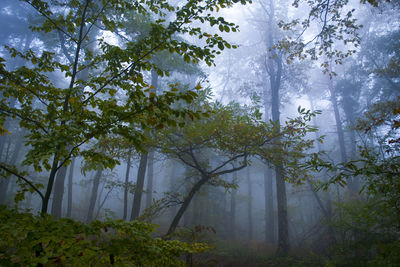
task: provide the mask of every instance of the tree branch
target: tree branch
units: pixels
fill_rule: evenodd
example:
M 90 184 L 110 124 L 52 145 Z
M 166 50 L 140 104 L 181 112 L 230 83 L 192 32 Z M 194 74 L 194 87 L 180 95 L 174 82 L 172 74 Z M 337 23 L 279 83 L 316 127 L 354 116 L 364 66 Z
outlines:
M 1 163 L 0 164 L 0 168 L 6 171 L 11 174 L 12 174 L 22 180 L 27 184 L 37 193 L 38 193 L 42 200 L 44 200 L 44 196 L 40 190 L 30 181 L 26 178 L 14 171 L 10 169 L 6 166 Z

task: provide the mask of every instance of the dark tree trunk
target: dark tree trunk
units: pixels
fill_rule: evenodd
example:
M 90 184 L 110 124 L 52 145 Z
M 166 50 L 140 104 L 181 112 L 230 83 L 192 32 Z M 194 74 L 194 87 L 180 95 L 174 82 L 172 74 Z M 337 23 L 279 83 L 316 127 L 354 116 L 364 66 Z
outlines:
M 247 175 L 248 193 L 248 205 L 247 210 L 248 214 L 248 240 L 252 240 L 253 238 L 253 229 L 252 210 L 252 186 L 250 172 L 250 167 L 247 167 Z
M 67 203 L 67 217 L 70 218 L 72 217 L 72 205 L 73 187 L 73 178 L 75 162 L 76 158 L 74 157 L 72 160 L 69 170 L 68 183 Z
M 137 178 L 136 187 L 135 191 L 130 220 L 134 220 L 139 216 L 140 212 L 141 203 L 145 177 L 148 154 L 146 153 L 142 153 L 139 165 Z
M 202 177 L 191 189 L 185 198 L 182 204 L 174 218 L 171 224 L 167 233 L 167 236 L 173 233 L 178 225 L 180 220 L 187 209 L 196 192 L 198 192 L 202 185 L 203 185 L 212 177 L 206 176 L 202 176 Z
M 62 214 L 62 204 L 64 192 L 64 187 L 66 176 L 67 171 L 67 167 L 68 166 L 64 165 L 58 170 L 56 177 L 54 185 L 53 200 L 52 204 L 51 213 L 53 215 L 57 218 L 61 218 Z
M 128 187 L 129 181 L 129 177 L 131 165 L 131 155 L 132 151 L 130 150 L 129 149 L 127 159 L 127 163 L 125 177 L 124 196 L 123 216 L 123 220 L 126 220 L 127 218 L 128 204 L 129 186 Z
M 54 183 L 55 178 L 58 167 L 58 162 L 59 164 L 57 152 L 55 153 L 51 169 L 48 180 L 48 182 L 46 190 L 44 197 L 42 201 L 41 212 L 41 214 L 47 214 L 48 206 Z
M 150 151 L 148 155 L 148 170 L 147 175 L 146 202 L 146 207 L 150 207 L 152 205 L 153 199 L 152 193 L 153 191 L 153 187 L 154 169 L 154 151 Z
M 100 181 L 102 175 L 102 171 L 103 171 L 102 167 L 99 167 L 97 170 L 93 180 L 93 185 L 90 199 L 87 217 L 86 220 L 87 223 L 89 223 L 93 218 L 94 211 L 95 205 L 97 201 L 98 189 L 99 189 Z

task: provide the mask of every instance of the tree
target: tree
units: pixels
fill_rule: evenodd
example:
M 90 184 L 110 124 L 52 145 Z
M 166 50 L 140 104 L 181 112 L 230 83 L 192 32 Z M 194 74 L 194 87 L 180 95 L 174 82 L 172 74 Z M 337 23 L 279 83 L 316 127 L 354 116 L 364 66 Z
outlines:
M 169 228 L 167 235 L 173 234 L 181 218 L 185 212 L 194 196 L 205 184 L 211 184 L 230 187 L 231 185 L 219 177 L 225 174 L 234 172 L 247 167 L 247 159 L 253 149 L 258 145 L 262 145 L 266 137 L 263 131 L 263 123 L 258 116 L 256 111 L 251 115 L 246 113 L 245 108 L 240 108 L 234 104 L 224 107 L 219 104 L 212 104 L 207 104 L 209 109 L 210 117 L 199 120 L 195 120 L 182 128 L 170 128 L 163 132 L 161 137 L 163 141 L 161 148 L 162 152 L 172 156 L 178 159 L 184 164 L 198 172 L 198 178 L 194 181 L 186 195 Z M 212 154 L 216 154 L 215 163 L 211 163 L 209 159 Z
M 314 127 L 309 127 L 305 122 L 315 115 L 302 109 L 302 116 L 289 121 L 279 130 L 280 126 L 276 124 L 267 124 L 261 119 L 261 115 L 256 106 L 245 106 L 241 107 L 237 104 L 232 103 L 225 107 L 217 103 L 208 103 L 210 117 L 194 121 L 181 128 L 167 128 L 158 139 L 162 141 L 161 146 L 162 152 L 177 158 L 184 164 L 198 172 L 198 177 L 191 186 L 173 220 L 166 235 L 173 233 L 195 194 L 206 184 L 230 188 L 236 186 L 222 178 L 223 174 L 233 173 L 247 167 L 250 155 L 259 155 L 265 162 L 276 164 L 281 157 L 286 157 L 290 153 L 294 167 L 296 163 L 293 159 L 301 157 L 301 151 L 313 145 L 312 141 L 302 139 L 307 132 L 314 131 Z M 288 165 L 286 174 L 294 181 L 299 175 L 294 175 L 295 169 L 291 171 Z
M 91 140 L 99 140 L 110 134 L 121 135 L 131 141 L 137 150 L 144 150 L 140 142 L 145 138 L 143 130 L 175 123 L 174 117 L 184 117 L 188 113 L 183 110 L 172 109 L 171 104 L 179 100 L 190 102 L 197 96 L 192 90 L 183 93 L 172 90 L 163 94 L 146 96 L 145 91 L 150 87 L 143 77 L 144 72 L 154 69 L 161 75 L 167 74 L 149 60 L 154 53 L 161 51 L 167 51 L 181 55 L 188 62 L 198 62 L 202 60 L 211 65 L 218 49 L 232 46 L 217 35 L 209 35 L 190 22 L 197 21 L 219 27 L 221 31 L 237 31 L 237 26 L 224 20 L 208 15 L 209 11 L 232 5 L 231 1 L 210 1 L 188 0 L 183 6 L 175 7 L 162 0 L 139 3 L 125 0 L 95 2 L 90 0 L 81 1 L 69 0 L 54 3 L 38 0 L 25 0 L 26 4 L 35 9 L 45 19 L 41 26 L 32 26 L 32 30 L 46 33 L 57 32 L 63 36 L 65 47 L 74 53 L 71 63 L 65 57 L 59 58 L 57 50 L 49 51 L 39 47 L 37 52 L 30 50 L 22 53 L 13 47 L 6 47 L 12 58 L 22 58 L 27 65 L 14 70 L 6 70 L 6 59 L 0 58 L 0 83 L 3 96 L 0 106 L 1 135 L 7 133 L 4 123 L 7 117 L 15 117 L 20 119 L 20 126 L 27 129 L 26 141 L 30 148 L 23 163 L 32 166 L 37 171 L 49 171 L 45 194 L 22 173 L 5 164 L 0 164 L 1 169 L 22 179 L 42 200 L 41 212 L 46 213 L 55 178 L 59 169 L 70 162 L 71 157 L 81 156 L 88 162 L 102 164 L 104 168 L 112 168 L 119 161 L 84 145 Z M 174 20 L 166 24 L 160 19 L 151 24 L 148 34 L 141 38 L 114 45 L 102 37 L 100 33 L 126 32 L 122 23 L 125 17 L 120 15 L 128 11 L 146 15 L 157 14 L 163 18 L 168 12 L 177 12 Z M 206 40 L 206 44 L 201 47 L 172 37 L 178 34 L 190 34 Z M 80 79 L 79 73 L 86 69 L 89 74 L 88 79 Z M 92 51 L 84 45 L 89 41 L 97 44 Z M 12 99 L 17 99 L 20 105 L 16 106 L 9 105 Z M 51 78 L 55 76 L 61 80 L 61 87 Z M 98 31 L 97 36 L 91 37 L 91 31 Z

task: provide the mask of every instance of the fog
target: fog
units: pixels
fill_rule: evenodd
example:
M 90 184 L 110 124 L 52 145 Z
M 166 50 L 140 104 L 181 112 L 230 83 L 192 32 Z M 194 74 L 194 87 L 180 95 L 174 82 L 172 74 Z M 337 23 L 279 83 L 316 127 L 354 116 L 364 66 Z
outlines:
M 157 225 L 153 238 L 175 239 L 190 243 L 203 242 L 211 245 L 212 249 L 185 257 L 185 266 L 368 266 L 395 266 L 399 257 L 400 197 L 399 133 L 400 95 L 400 14 L 398 1 L 276 1 L 272 0 L 236 1 L 70 1 L 30 1 L 0 0 L 0 175 L 0 204 L 15 212 L 52 215 L 54 219 L 69 218 L 85 223 L 110 220 L 141 221 Z M 0 248 L 0 260 L 10 251 Z

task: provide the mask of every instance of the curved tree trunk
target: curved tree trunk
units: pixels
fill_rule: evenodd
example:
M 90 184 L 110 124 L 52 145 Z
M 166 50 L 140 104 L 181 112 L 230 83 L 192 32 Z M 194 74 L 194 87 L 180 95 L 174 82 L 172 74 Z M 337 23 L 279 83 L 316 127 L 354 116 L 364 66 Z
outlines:
M 207 176 L 202 176 L 202 177 L 191 189 L 185 198 L 182 204 L 174 218 L 170 226 L 166 235 L 168 236 L 169 235 L 173 233 L 176 229 L 177 225 L 178 225 L 180 220 L 187 209 L 191 201 L 196 193 L 200 190 L 201 186 L 205 184 L 211 177 Z

